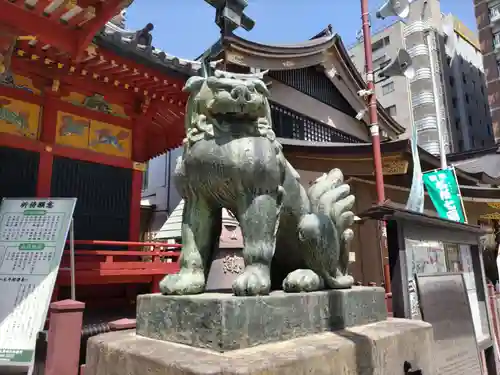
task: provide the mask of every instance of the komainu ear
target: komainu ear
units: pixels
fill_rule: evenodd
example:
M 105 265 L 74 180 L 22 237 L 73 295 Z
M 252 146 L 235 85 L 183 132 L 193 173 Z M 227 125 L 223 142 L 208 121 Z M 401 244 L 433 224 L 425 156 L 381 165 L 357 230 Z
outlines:
M 270 97 L 270 93 L 265 83 L 261 80 L 255 80 L 251 82 L 254 84 L 257 91 L 258 92 L 266 97 Z
M 183 91 L 186 92 L 192 92 L 199 91 L 205 81 L 205 77 L 195 76 L 194 76 L 189 78 L 186 82 L 185 86 L 183 87 Z

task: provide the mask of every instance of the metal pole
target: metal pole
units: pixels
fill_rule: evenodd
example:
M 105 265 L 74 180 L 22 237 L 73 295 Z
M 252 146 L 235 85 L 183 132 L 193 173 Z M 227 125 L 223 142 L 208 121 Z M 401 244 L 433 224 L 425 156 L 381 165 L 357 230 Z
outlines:
M 71 298 L 72 300 L 76 300 L 76 290 L 75 269 L 75 260 L 74 239 L 74 223 L 73 219 L 71 219 L 70 228 L 70 264 L 71 286 Z
M 368 102 L 369 110 L 370 130 L 372 138 L 373 157 L 376 185 L 377 197 L 377 201 L 379 204 L 385 202 L 385 197 L 380 142 L 380 138 L 377 114 L 377 101 L 375 93 L 375 89 L 373 69 L 372 52 L 370 29 L 368 5 L 368 0 L 361 0 L 362 24 L 364 43 L 366 76 L 367 86 L 370 93 L 367 98 Z
M 436 78 L 435 64 L 435 60 L 432 51 L 432 34 L 431 36 L 432 29 L 426 32 L 426 39 L 427 47 L 429 55 L 431 75 L 435 108 L 436 108 L 436 113 L 437 129 L 439 141 L 439 153 L 441 169 L 446 169 L 447 165 L 444 136 L 443 128 L 442 128 L 440 100 Z
M 367 86 L 370 93 L 368 97 L 370 128 L 372 138 L 372 142 L 374 169 L 376 183 L 377 203 L 382 204 L 385 200 L 384 182 L 383 177 L 382 162 L 378 121 L 377 106 L 377 101 L 375 91 L 372 50 L 371 41 L 371 34 L 369 18 L 368 0 L 361 0 L 362 24 L 365 58 L 365 66 Z M 386 258 L 384 255 L 386 227 L 384 222 L 380 221 L 378 226 L 380 238 L 379 239 L 379 247 L 384 277 L 385 289 L 388 294 L 391 290 L 389 267 L 386 267 Z

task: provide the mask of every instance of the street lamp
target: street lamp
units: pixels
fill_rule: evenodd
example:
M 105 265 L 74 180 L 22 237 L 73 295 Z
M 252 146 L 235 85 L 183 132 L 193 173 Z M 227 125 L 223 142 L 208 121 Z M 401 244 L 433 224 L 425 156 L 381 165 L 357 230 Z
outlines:
M 220 28 L 222 33 L 231 33 L 240 26 L 247 31 L 249 31 L 255 26 L 255 21 L 246 15 L 244 11 L 248 4 L 248 0 L 204 0 L 216 9 L 216 15 L 215 22 Z

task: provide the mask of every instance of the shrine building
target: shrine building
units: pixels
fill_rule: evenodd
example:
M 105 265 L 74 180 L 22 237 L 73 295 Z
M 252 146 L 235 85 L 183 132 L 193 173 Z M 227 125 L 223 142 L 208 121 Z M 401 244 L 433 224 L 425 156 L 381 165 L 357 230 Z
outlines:
M 103 2 L 104 11 L 108 11 L 108 19 L 100 18 L 94 7 L 70 4 L 54 1 L 38 1 L 32 9 L 7 1 L 2 1 L 2 9 L 7 8 L 27 22 L 17 22 L 26 29 L 15 30 L 18 34 L 11 47 L 10 64 L 0 78 L 0 197 L 78 197 L 74 220 L 77 240 L 97 240 L 138 241 L 140 231 L 140 205 L 143 171 L 148 160 L 180 145 L 184 135 L 184 110 L 186 95 L 181 92 L 187 72 L 194 74 L 199 65 L 175 58 L 151 46 L 150 29 L 132 31 L 124 29 L 122 12 L 110 22 L 105 22 L 119 11 L 116 1 Z M 84 48 L 78 50 L 74 48 L 85 30 L 93 34 Z M 43 23 L 44 27 L 57 29 L 57 33 L 36 28 L 34 20 Z M 8 21 L 2 13 L 0 23 L 5 28 Z M 7 57 L 8 48 L 3 51 Z

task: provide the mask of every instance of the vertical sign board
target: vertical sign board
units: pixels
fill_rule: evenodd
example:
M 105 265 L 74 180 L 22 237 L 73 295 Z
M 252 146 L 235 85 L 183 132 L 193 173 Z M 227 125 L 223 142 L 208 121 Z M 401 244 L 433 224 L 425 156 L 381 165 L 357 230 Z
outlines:
M 43 329 L 67 236 L 76 203 L 76 198 L 27 199 L 3 199 L 0 209 L 0 351 L 0 371 L 17 369 L 31 374 L 38 332 Z
M 417 287 L 420 303 L 420 307 L 423 320 L 432 324 L 434 334 L 436 367 L 436 375 L 483 375 L 469 301 L 462 273 L 434 273 L 436 274 L 417 275 Z
M 446 169 L 442 169 L 426 173 L 423 176 L 424 183 L 439 217 L 463 223 L 467 222 L 458 184 L 455 173 L 454 168 L 451 167 Z

